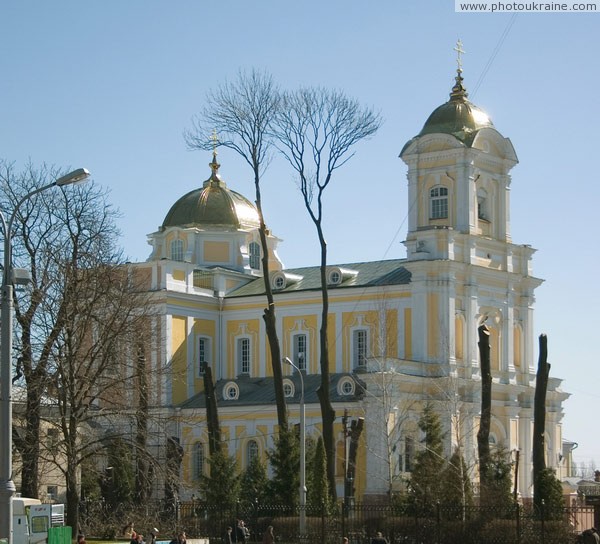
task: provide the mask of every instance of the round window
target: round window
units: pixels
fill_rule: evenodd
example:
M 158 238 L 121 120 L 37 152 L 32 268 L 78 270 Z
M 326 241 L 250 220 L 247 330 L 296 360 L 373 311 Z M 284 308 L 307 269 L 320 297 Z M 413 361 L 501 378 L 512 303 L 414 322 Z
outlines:
M 224 400 L 234 400 L 238 399 L 239 395 L 239 389 L 238 387 L 235 383 L 231 382 L 225 386 L 223 390 L 223 396 Z
M 288 381 L 284 381 L 283 388 L 285 397 L 293 397 L 294 393 L 294 388 L 292 383 Z
M 285 278 L 281 276 L 277 276 L 274 280 L 274 287 L 277 289 L 281 289 L 285 287 Z
M 350 395 L 354 394 L 355 389 L 354 382 L 350 379 L 346 379 L 348 380 L 344 380 L 341 384 L 340 390 L 342 395 Z

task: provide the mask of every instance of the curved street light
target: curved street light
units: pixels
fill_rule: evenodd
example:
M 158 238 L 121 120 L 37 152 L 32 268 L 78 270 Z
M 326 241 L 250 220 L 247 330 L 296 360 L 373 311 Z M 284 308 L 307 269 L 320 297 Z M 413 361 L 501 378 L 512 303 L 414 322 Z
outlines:
M 299 367 L 289 358 L 285 357 L 282 361 L 295 369 L 299 373 L 301 384 L 300 411 L 300 474 L 299 497 L 299 531 L 300 535 L 306 535 L 306 494 L 307 492 L 305 483 L 306 475 L 306 456 L 305 447 L 306 431 L 305 418 L 304 385 L 303 374 Z
M 12 499 L 16 490 L 12 477 L 12 349 L 13 323 L 13 284 L 28 284 L 29 271 L 12 268 L 12 231 L 13 223 L 21 205 L 38 193 L 56 186 L 63 186 L 80 183 L 86 180 L 90 175 L 89 171 L 84 168 L 80 168 L 58 178 L 53 182 L 33 190 L 20 199 L 15 206 L 7 222 L 0 209 L 0 220 L 4 235 L 4 248 L 1 293 L 0 380 L 0 538 L 7 539 L 7 544 L 13 544 L 13 516 Z

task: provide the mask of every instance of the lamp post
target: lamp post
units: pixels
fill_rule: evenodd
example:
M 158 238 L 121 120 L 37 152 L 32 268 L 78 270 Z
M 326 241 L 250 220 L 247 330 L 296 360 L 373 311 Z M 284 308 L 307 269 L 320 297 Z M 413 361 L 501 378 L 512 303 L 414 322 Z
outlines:
M 305 483 L 306 475 L 306 462 L 305 441 L 306 435 L 304 391 L 304 384 L 302 371 L 290 358 L 286 357 L 282 360 L 295 369 L 299 373 L 301 384 L 300 411 L 300 474 L 299 497 L 299 534 L 303 536 L 306 532 L 306 494 L 307 492 Z
M 39 193 L 55 186 L 63 186 L 81 182 L 88 178 L 90 174 L 86 169 L 80 168 L 28 193 L 17 202 L 7 222 L 4 215 L 0 210 L 0 216 L 4 237 L 4 248 L 1 293 L 0 380 L 0 538 L 5 538 L 9 544 L 13 543 L 13 518 L 12 499 L 16 490 L 12 477 L 12 353 L 13 317 L 13 285 L 19 285 L 27 284 L 30 278 L 29 271 L 12 268 L 12 226 L 19 209 L 23 203 Z

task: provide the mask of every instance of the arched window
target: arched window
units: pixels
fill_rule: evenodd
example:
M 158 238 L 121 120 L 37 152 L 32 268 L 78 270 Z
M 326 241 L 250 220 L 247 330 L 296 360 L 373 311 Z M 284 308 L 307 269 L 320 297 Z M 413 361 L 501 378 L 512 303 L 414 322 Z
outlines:
M 490 218 L 489 210 L 487 208 L 488 204 L 487 199 L 487 192 L 483 189 L 479 189 L 477 192 L 477 215 L 478 219 L 489 220 Z
M 198 480 L 202 477 L 204 470 L 204 447 L 201 442 L 197 442 L 193 445 L 192 458 L 192 477 L 194 480 Z
M 250 466 L 255 459 L 258 459 L 259 454 L 259 450 L 258 443 L 254 440 L 249 440 L 247 444 L 246 455 L 246 460 L 247 466 Z
M 178 239 L 172 241 L 170 246 L 171 252 L 171 260 L 178 261 L 183 261 L 183 240 Z
M 430 189 L 430 219 L 444 219 L 448 217 L 448 189 L 442 186 L 438 186 Z
M 251 269 L 258 270 L 260 269 L 260 262 L 261 254 L 260 245 L 254 241 L 249 244 L 249 264 Z

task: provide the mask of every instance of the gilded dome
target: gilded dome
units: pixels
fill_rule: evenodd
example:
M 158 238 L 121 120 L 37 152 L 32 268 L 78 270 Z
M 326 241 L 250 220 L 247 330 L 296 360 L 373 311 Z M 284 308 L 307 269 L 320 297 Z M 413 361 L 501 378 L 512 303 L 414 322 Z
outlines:
M 227 188 L 226 184 L 218 173 L 219 165 L 216 160 L 216 153 L 213 153 L 213 160 L 209 165 L 212 171 L 211 177 L 203 183 L 202 188 L 196 189 L 183 196 L 171 207 L 164 220 L 162 228 L 173 227 L 201 227 L 206 226 L 230 229 L 251 229 L 259 227 L 259 218 L 257 210 L 251 202 L 240 194 Z
M 452 134 L 465 143 L 469 144 L 477 131 L 483 128 L 494 126 L 488 114 L 466 99 L 468 95 L 463 85 L 463 79 L 460 70 L 456 77 L 456 82 L 450 94 L 450 100 L 435 109 L 426 122 L 418 136 L 436 133 Z

